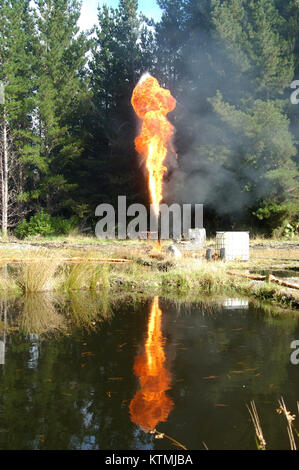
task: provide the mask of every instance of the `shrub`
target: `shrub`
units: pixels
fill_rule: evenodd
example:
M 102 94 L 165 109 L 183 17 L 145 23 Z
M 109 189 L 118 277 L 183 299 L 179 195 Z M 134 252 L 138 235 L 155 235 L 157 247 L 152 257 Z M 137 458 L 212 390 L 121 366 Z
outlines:
M 288 209 L 286 205 L 282 205 L 270 202 L 264 201 L 261 207 L 259 207 L 256 211 L 252 213 L 258 220 L 262 221 L 263 225 L 266 230 L 268 235 L 272 235 L 274 230 L 283 226 L 288 215 Z
M 15 228 L 14 232 L 17 237 L 21 239 L 31 236 L 39 235 L 43 236 L 58 235 L 65 235 L 75 228 L 77 220 L 73 217 L 70 219 L 65 219 L 59 216 L 53 217 L 47 213 L 42 209 L 41 211 L 34 215 L 30 217 L 29 221 L 24 220 Z
M 14 232 L 17 237 L 17 238 L 22 239 L 28 236 L 28 223 L 24 218 L 21 223 L 18 224 L 14 231 Z
M 25 219 L 15 228 L 15 233 L 18 238 L 25 238 L 29 236 L 39 235 L 46 236 L 50 235 L 53 231 L 52 223 L 51 220 L 51 216 L 42 210 L 33 216 L 31 216 L 28 223 Z
M 73 217 L 69 219 L 64 219 L 62 216 L 52 217 L 52 226 L 54 234 L 59 234 L 66 235 L 68 234 L 75 228 L 77 221 L 75 217 Z

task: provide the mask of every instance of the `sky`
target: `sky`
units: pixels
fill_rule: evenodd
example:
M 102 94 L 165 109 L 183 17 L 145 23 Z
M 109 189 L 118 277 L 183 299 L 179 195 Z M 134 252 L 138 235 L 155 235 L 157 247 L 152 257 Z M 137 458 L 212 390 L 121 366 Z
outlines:
M 119 1 L 117 0 L 82 0 L 82 7 L 81 16 L 79 21 L 79 25 L 81 29 L 88 29 L 92 27 L 97 21 L 97 7 L 98 5 L 102 6 L 104 4 L 113 8 L 117 8 Z M 155 0 L 139 0 L 139 10 L 148 17 L 153 19 L 157 21 L 161 18 L 161 11 L 157 4 Z

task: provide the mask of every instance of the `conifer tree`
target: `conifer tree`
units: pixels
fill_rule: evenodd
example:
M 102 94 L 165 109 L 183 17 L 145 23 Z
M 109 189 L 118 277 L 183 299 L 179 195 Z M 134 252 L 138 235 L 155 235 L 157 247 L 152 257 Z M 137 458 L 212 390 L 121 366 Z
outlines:
M 48 213 L 54 213 L 63 208 L 67 208 L 71 212 L 76 212 L 76 204 L 72 195 L 76 185 L 71 180 L 72 166 L 81 155 L 83 148 L 80 115 L 81 104 L 85 102 L 88 91 L 85 67 L 89 42 L 85 33 L 79 33 L 78 21 L 81 9 L 81 2 L 77 0 L 35 0 L 37 11 L 36 17 L 38 40 L 35 53 L 37 58 L 36 71 L 37 83 L 36 106 L 36 118 L 41 144 L 41 158 L 43 162 L 39 169 L 39 175 L 36 181 L 36 193 L 41 203 L 45 206 Z
M 138 0 L 120 0 L 118 8 L 99 7 L 95 43 L 90 64 L 91 74 L 91 83 L 93 95 L 94 113 L 90 121 L 92 138 L 90 144 L 92 151 L 88 157 L 89 164 L 95 170 L 93 183 L 94 193 L 94 205 L 104 201 L 116 204 L 118 195 L 127 195 L 130 201 L 136 201 L 139 189 L 141 197 L 139 201 L 143 200 L 145 184 L 141 167 L 135 152 L 134 141 L 137 131 L 137 124 L 136 117 L 130 102 L 133 90 L 142 74 L 152 70 L 152 52 L 153 35 L 146 24 L 146 20 L 143 16 L 138 14 Z
M 199 2 L 192 0 L 174 2 L 175 10 L 169 0 L 160 0 L 159 3 L 164 12 L 158 29 L 157 40 L 158 54 L 165 57 L 165 64 L 161 60 L 163 73 L 169 77 L 168 70 L 174 69 L 172 91 L 179 101 L 175 112 L 178 151 L 180 158 L 180 166 L 185 176 L 178 184 L 178 193 L 186 203 L 195 198 L 205 205 L 223 218 L 223 224 L 228 227 L 240 222 L 260 224 L 270 233 L 277 227 L 296 220 L 299 197 L 297 151 L 291 130 L 295 133 L 296 109 L 290 109 L 289 102 L 290 87 L 298 61 L 298 48 L 296 24 L 298 13 L 298 1 L 265 0 L 248 1 L 242 0 L 217 0 Z M 165 43 L 169 52 L 164 55 Z
M 37 154 L 35 148 L 37 144 L 33 129 L 32 113 L 35 105 L 33 94 L 34 83 L 33 78 L 33 71 L 34 59 L 33 54 L 34 30 L 29 0 L 9 0 L 0 6 L 0 78 L 3 90 L 3 100 L 0 106 L 1 118 L 0 175 L 1 193 L 1 216 L 2 232 L 5 237 L 9 227 L 13 227 L 24 214 L 23 195 L 26 189 L 27 178 L 30 170 L 30 164 L 36 161 Z

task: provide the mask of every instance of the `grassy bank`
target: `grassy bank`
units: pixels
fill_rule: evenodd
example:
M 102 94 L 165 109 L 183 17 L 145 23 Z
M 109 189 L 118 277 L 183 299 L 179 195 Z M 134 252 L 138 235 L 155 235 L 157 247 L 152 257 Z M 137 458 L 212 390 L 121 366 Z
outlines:
M 299 290 L 285 288 L 275 284 L 230 276 L 227 271 L 234 269 L 244 272 L 265 269 L 282 269 L 294 267 L 298 258 L 299 250 L 291 248 L 291 259 L 252 257 L 249 262 L 236 262 L 206 261 L 203 252 L 187 253 L 185 257 L 175 259 L 168 254 L 166 243 L 162 253 L 154 258 L 152 254 L 152 243 L 146 242 L 138 242 L 104 244 L 98 249 L 89 246 L 83 248 L 73 245 L 65 247 L 58 246 L 48 247 L 40 246 L 28 247 L 9 245 L 0 259 L 0 289 L 3 295 L 21 296 L 25 294 L 43 292 L 55 292 L 70 293 L 80 290 L 94 291 L 99 290 L 114 292 L 133 292 L 164 295 L 169 294 L 218 294 L 232 292 L 268 301 L 291 308 L 299 308 Z M 115 264 L 101 261 L 115 258 L 128 260 L 128 263 Z

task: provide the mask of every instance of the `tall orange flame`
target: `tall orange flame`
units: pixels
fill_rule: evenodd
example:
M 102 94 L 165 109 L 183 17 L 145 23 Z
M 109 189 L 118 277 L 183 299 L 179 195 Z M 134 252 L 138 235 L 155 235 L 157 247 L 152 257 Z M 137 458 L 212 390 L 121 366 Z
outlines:
M 172 96 L 169 90 L 160 87 L 158 80 L 148 74 L 140 79 L 134 90 L 131 101 L 133 107 L 137 115 L 142 121 L 142 126 L 140 135 L 135 140 L 135 144 L 137 152 L 146 157 L 146 165 L 148 172 L 148 177 L 151 200 L 155 214 L 159 216 L 159 207 L 162 197 L 163 176 L 167 169 L 164 164 L 174 130 L 172 124 L 167 120 L 166 115 L 174 109 L 176 105 L 176 101 Z
M 154 430 L 159 422 L 163 422 L 167 421 L 168 416 L 173 407 L 173 401 L 165 393 L 171 386 L 171 376 L 169 372 L 165 367 L 165 354 L 163 348 L 163 340 L 161 326 L 162 311 L 159 307 L 158 297 L 155 297 L 152 304 L 150 316 L 148 321 L 147 336 L 145 344 L 145 351 L 143 355 L 136 356 L 134 364 L 134 372 L 139 378 L 141 388 L 136 393 L 129 406 L 131 419 L 135 423 L 142 427 L 146 431 Z

